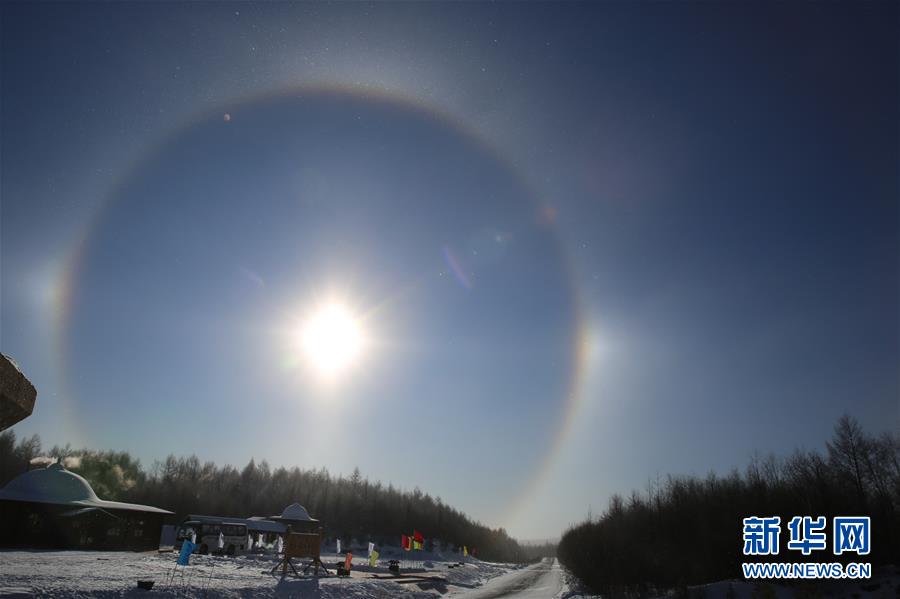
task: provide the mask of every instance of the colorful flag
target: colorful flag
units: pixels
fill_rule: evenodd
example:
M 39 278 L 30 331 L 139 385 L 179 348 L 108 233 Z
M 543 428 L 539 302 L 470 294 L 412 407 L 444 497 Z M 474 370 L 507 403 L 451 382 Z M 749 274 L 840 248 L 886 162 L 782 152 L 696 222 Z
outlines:
M 424 538 L 422 534 L 418 531 L 414 529 L 414 540 L 420 543 L 424 543 Z
M 189 565 L 190 556 L 196 547 L 196 544 L 187 540 L 183 540 L 182 546 L 179 557 L 177 563 L 179 565 L 185 566 Z
M 376 566 L 376 562 L 379 556 L 379 552 L 373 549 L 371 553 L 370 554 L 369 559 L 370 567 L 374 568 Z
M 466 546 L 463 546 L 463 553 L 464 557 L 467 556 L 468 556 L 468 551 Z
M 410 550 L 411 540 L 408 536 L 404 535 L 401 535 L 401 543 L 402 549 L 406 550 L 406 551 Z
M 414 549 L 417 550 L 421 550 L 423 549 L 423 545 L 422 543 L 418 541 L 414 541 Z
M 353 555 L 351 552 L 347 552 L 344 565 L 344 571 L 349 572 L 352 566 L 352 559 Z

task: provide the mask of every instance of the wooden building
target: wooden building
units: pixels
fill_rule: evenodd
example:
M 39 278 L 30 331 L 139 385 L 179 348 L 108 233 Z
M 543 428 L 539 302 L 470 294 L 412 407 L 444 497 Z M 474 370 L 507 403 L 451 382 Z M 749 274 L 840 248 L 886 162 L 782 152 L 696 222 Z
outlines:
M 68 471 L 58 463 L 24 473 L 11 481 L 0 492 L 0 547 L 31 548 L 118 550 L 158 550 L 163 519 L 173 512 L 149 506 L 100 500 L 84 477 Z

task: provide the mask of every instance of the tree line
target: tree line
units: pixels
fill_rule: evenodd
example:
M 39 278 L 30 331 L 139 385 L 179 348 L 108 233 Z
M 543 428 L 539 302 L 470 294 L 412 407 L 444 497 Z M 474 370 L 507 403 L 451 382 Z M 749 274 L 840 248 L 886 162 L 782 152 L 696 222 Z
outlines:
M 871 516 L 871 555 L 862 557 L 852 553 L 846 561 L 863 561 L 875 564 L 900 563 L 900 434 L 869 435 L 848 415 L 838 421 L 824 454 L 816 451 L 797 451 L 788 458 L 754 457 L 743 473 L 736 470 L 723 477 L 669 476 L 663 481 L 649 483 L 646 492 L 633 491 L 629 497 L 612 496 L 607 510 L 597 519 L 590 519 L 564 532 L 557 551 L 560 562 L 594 591 L 608 595 L 628 595 L 742 577 L 740 563 L 755 560 L 743 555 L 742 518 L 753 516 L 781 516 L 781 554 L 758 561 L 842 561 L 831 553 L 831 522 L 835 516 Z M 828 549 L 805 557 L 800 552 L 786 551 L 787 524 L 793 516 L 827 516 Z
M 342 538 L 345 544 L 354 540 L 363 543 L 371 540 L 380 545 L 399 545 L 400 535 L 420 531 L 426 538 L 426 549 L 432 549 L 436 541 L 442 542 L 441 548 L 474 548 L 479 558 L 492 561 L 519 562 L 532 561 L 547 553 L 551 547 L 523 545 L 511 538 L 503 528 L 492 529 L 470 518 L 442 501 L 416 488 L 410 491 L 371 481 L 355 469 L 350 476 L 332 475 L 327 469 L 271 468 L 266 461 L 257 462 L 253 459 L 243 468 L 200 461 L 195 455 L 185 458 L 172 455 L 144 470 L 140 462 L 127 452 L 101 451 L 56 446 L 43 454 L 38 435 L 17 440 L 13 430 L 0 433 L 0 486 L 43 461 L 58 461 L 90 482 L 98 496 L 103 499 L 152 505 L 175 512 L 178 521 L 189 513 L 241 517 L 279 515 L 287 505 L 298 502 L 323 523 L 327 539 Z

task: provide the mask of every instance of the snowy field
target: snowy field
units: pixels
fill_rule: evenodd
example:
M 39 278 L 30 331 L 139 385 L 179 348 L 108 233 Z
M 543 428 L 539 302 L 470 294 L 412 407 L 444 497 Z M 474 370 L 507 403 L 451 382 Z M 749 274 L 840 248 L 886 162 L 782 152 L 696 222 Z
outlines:
M 601 599 L 580 590 L 580 585 L 552 559 L 528 567 L 484 562 L 463 557 L 464 565 L 456 567 L 458 555 L 446 559 L 438 554 L 417 555 L 425 559 L 402 561 L 400 578 L 387 572 L 387 560 L 380 560 L 376 568 L 369 568 L 366 558 L 354 558 L 352 575 L 347 579 L 333 576 L 339 558 L 335 555 L 323 555 L 323 561 L 333 574 L 327 577 L 282 578 L 269 572 L 276 563 L 275 557 L 256 555 L 235 557 L 191 556 L 191 566 L 172 575 L 176 557 L 174 553 L 144 553 L 65 551 L 1 551 L 0 556 L 0 597 L 97 598 L 207 597 L 212 598 L 260 597 L 265 598 L 327 598 L 370 599 L 374 598 L 431 599 L 444 596 L 454 599 Z M 900 570 L 887 566 L 869 581 L 823 582 L 797 586 L 734 580 L 687 588 L 686 597 L 701 599 L 740 599 L 808 597 L 900 598 Z M 154 581 L 153 589 L 148 592 L 137 587 L 138 580 Z
M 318 578 L 309 575 L 298 578 L 269 574 L 277 560 L 271 556 L 252 555 L 235 557 L 192 556 L 190 567 L 179 568 L 170 582 L 177 557 L 175 553 L 140 553 L 72 551 L 0 551 L 0 597 L 213 597 L 217 598 L 236 597 L 344 597 L 352 599 L 397 597 L 406 598 L 432 598 L 443 595 L 454 596 L 472 592 L 491 580 L 524 569 L 520 566 L 489 563 L 453 555 L 452 561 L 437 554 L 416 553 L 417 560 L 402 560 L 400 577 L 395 577 L 387 571 L 387 558 L 381 559 L 375 568 L 370 568 L 366 558 L 354 558 L 352 575 L 347 579 L 334 576 L 336 563 L 344 561 L 334 554 L 321 557 L 333 575 Z M 138 580 L 154 580 L 153 590 L 147 592 L 137 587 Z M 459 561 L 465 565 L 451 567 Z M 300 566 L 305 560 L 294 560 Z

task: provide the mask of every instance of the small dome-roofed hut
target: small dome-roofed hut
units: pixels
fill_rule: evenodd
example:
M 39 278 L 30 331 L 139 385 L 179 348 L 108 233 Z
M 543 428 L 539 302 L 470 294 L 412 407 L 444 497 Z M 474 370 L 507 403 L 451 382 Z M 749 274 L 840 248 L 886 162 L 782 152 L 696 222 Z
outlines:
M 293 532 L 316 532 L 319 528 L 319 520 L 312 518 L 309 514 L 305 507 L 298 503 L 294 503 L 285 507 L 281 515 L 277 516 L 271 516 L 269 520 L 280 522 L 286 525 L 290 525 Z
M 158 548 L 161 527 L 165 516 L 172 512 L 150 506 L 103 500 L 97 497 L 87 480 L 57 463 L 21 474 L 0 490 L 0 546 L 13 547 L 144 550 Z

